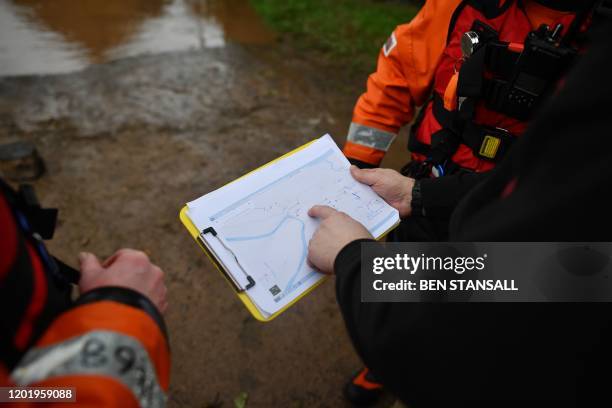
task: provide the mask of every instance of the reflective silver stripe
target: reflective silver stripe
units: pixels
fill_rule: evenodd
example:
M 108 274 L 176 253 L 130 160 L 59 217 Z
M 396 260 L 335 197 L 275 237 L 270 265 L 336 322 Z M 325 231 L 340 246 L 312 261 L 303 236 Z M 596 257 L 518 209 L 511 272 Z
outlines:
M 395 36 L 395 33 L 392 33 L 386 42 L 383 47 L 383 50 L 385 57 L 388 57 L 391 52 L 397 45 L 397 40 Z
M 81 336 L 75 337 L 55 345 L 30 350 L 20 362 L 11 375 L 12 380 L 19 386 L 25 386 L 52 377 L 80 374 L 92 374 L 108 376 L 120 382 L 130 389 L 142 407 L 165 407 L 167 398 L 159 384 L 154 367 L 147 352 L 139 341 L 129 336 L 110 331 L 100 331 L 89 332 Z
M 387 151 L 396 137 L 396 134 L 370 127 L 369 127 L 352 122 L 349 129 L 348 141 L 370 147 L 380 150 Z

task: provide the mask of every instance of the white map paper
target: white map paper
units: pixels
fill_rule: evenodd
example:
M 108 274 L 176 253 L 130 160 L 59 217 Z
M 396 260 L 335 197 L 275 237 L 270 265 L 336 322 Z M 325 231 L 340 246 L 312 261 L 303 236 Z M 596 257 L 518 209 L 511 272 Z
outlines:
M 234 253 L 247 273 L 253 277 L 256 282 L 255 286 L 246 292 L 266 317 L 281 309 L 321 279 L 322 275 L 306 263 L 308 243 L 318 225 L 318 221 L 309 217 L 306 212 L 314 205 L 328 205 L 346 213 L 363 224 L 376 237 L 383 234 L 399 221 L 399 213 L 387 204 L 369 187 L 354 180 L 349 171 L 350 165 L 331 137 L 326 135 L 304 149 L 200 198 L 188 204 L 188 215 L 200 231 L 212 226 L 217 231 L 219 239 Z M 232 255 L 216 238 L 205 236 L 207 242 L 228 268 L 237 281 L 245 286 L 247 282 L 245 276 Z

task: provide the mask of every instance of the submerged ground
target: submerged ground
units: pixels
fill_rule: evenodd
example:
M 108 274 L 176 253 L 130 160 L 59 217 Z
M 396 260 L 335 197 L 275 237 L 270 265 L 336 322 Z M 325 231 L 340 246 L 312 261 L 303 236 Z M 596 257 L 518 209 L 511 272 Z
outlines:
M 58 257 L 75 266 L 78 252 L 86 249 L 104 258 L 120 247 L 142 248 L 167 273 L 170 304 L 167 316 L 173 359 L 170 405 L 200 407 L 235 406 L 234 398 L 246 392 L 249 406 L 342 406 L 341 388 L 346 376 L 359 367 L 335 303 L 333 281 L 328 282 L 272 323 L 259 324 L 246 311 L 220 275 L 204 257 L 177 219 L 183 204 L 328 131 L 340 142 L 349 124 L 353 102 L 364 86 L 365 74 L 346 76 L 342 66 L 295 49 L 264 27 L 246 1 L 128 0 L 77 2 L 70 1 L 0 0 L 0 144 L 19 139 L 33 141 L 47 164 L 47 173 L 34 184 L 44 205 L 60 208 L 60 223 L 50 247 Z M 400 141 L 389 162 L 396 167 L 404 160 Z

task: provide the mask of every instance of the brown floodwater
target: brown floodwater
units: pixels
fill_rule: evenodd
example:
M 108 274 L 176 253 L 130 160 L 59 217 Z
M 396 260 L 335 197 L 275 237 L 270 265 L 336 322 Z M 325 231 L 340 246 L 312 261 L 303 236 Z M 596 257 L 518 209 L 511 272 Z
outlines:
M 81 70 L 90 65 L 128 57 L 176 51 L 224 47 L 228 41 L 249 44 L 264 44 L 274 41 L 274 33 L 266 28 L 247 0 L 26 0 L 0 0 L 0 76 L 38 75 L 67 73 Z

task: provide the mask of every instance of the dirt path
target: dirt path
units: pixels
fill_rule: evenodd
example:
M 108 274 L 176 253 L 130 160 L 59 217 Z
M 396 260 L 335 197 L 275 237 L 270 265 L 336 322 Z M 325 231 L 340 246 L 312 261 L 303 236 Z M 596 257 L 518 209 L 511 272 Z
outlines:
M 341 139 L 348 124 L 352 104 L 361 87 L 358 83 L 351 92 L 338 92 L 342 72 L 325 72 L 310 61 L 271 45 L 240 46 L 230 43 L 220 47 L 125 58 L 93 66 L 72 74 L 0 78 L 0 143 L 18 139 L 33 140 L 47 163 L 48 173 L 34 184 L 44 205 L 60 208 L 60 223 L 50 247 L 55 254 L 74 266 L 77 253 L 83 249 L 104 256 L 123 246 L 143 249 L 167 272 L 170 304 L 167 316 L 173 358 L 170 406 L 233 406 L 233 398 L 246 391 L 250 407 L 325 406 L 343 405 L 340 389 L 347 375 L 360 365 L 345 332 L 334 298 L 334 286 L 331 280 L 272 323 L 258 324 L 235 298 L 226 282 L 204 257 L 178 221 L 178 211 L 184 203 L 214 189 L 321 134 L 330 132 Z

